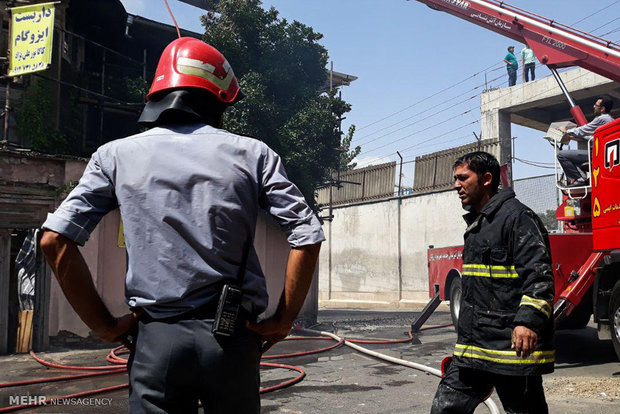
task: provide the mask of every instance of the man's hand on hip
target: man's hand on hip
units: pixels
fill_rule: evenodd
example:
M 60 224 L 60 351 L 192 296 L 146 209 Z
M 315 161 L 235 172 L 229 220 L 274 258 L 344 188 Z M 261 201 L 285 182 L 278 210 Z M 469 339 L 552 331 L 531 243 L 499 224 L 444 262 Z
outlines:
M 285 338 L 289 333 L 294 321 L 303 305 L 307 293 L 311 283 L 321 243 L 306 245 L 291 249 L 288 258 L 284 288 L 275 313 L 272 317 L 266 319 L 257 324 L 247 323 L 248 328 L 257 333 L 264 342 L 262 352 L 264 352 L 277 342 Z
M 516 326 L 512 333 L 512 344 L 511 348 L 516 350 L 516 355 L 525 359 L 536 349 L 537 345 L 538 337 L 536 333 L 530 329 L 524 326 Z
M 286 337 L 292 328 L 293 322 L 279 320 L 274 317 L 270 317 L 258 323 L 247 322 L 247 327 L 251 330 L 257 333 L 263 342 L 262 352 L 266 352 L 272 346 Z
M 92 332 L 106 342 L 112 343 L 115 342 L 124 342 L 127 335 L 134 327 L 138 322 L 139 317 L 145 312 L 141 309 L 140 309 L 135 312 L 129 313 L 120 317 L 116 318 L 114 324 L 102 330 Z

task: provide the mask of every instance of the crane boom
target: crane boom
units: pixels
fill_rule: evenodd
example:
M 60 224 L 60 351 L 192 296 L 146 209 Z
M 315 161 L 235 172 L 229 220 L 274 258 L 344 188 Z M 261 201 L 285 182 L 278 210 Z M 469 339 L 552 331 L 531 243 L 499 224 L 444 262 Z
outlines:
M 579 66 L 620 83 L 620 44 L 609 41 L 541 16 L 497 0 L 416 0 L 436 10 L 443 11 L 510 38 L 514 40 L 528 45 L 532 50 L 540 62 L 552 68 Z

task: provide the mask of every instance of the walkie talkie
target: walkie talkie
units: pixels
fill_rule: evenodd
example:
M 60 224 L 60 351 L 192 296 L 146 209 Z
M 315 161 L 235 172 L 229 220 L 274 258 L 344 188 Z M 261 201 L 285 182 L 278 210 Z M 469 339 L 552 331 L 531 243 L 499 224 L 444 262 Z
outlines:
M 228 337 L 233 335 L 240 311 L 243 294 L 241 288 L 245 274 L 246 264 L 251 244 L 251 237 L 246 240 L 244 247 L 242 261 L 237 273 L 236 283 L 223 285 L 218 304 L 212 328 L 212 334 L 219 336 Z
M 239 312 L 242 298 L 242 291 L 235 286 L 227 284 L 224 285 L 220 296 L 216 313 L 214 319 L 212 331 L 214 335 L 224 336 L 228 337 L 233 335 Z

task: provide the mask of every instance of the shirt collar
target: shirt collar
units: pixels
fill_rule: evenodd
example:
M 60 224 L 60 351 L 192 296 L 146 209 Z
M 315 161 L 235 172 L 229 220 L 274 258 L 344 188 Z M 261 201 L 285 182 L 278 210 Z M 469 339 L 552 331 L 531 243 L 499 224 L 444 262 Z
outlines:
M 463 217 L 468 226 L 466 232 L 476 227 L 479 223 L 482 217 L 486 217 L 491 220 L 500 208 L 507 200 L 515 197 L 514 191 L 510 186 L 501 190 L 496 194 L 492 196 L 479 213 L 472 208 Z

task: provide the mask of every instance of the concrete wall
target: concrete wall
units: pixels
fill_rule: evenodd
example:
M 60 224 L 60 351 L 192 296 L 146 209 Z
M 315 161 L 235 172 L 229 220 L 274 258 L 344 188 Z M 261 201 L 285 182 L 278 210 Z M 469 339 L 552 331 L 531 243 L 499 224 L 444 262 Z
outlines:
M 124 301 L 125 257 L 125 249 L 117 246 L 120 217 L 117 209 L 105 217 L 97 227 L 86 244 L 80 250 L 85 259 L 93 277 L 95 286 L 113 315 L 121 315 L 127 312 L 128 308 Z M 72 309 L 66 300 L 56 280 L 52 278 L 49 319 L 50 323 L 50 335 L 56 335 L 61 329 L 82 336 L 87 336 L 89 330 Z
M 319 277 L 319 306 L 333 308 L 407 308 L 428 301 L 427 249 L 429 245 L 444 246 L 461 244 L 465 227 L 462 217 L 463 211 L 458 198 L 454 190 L 338 207 L 333 210 L 334 220 L 324 225 L 327 239 L 321 251 Z

